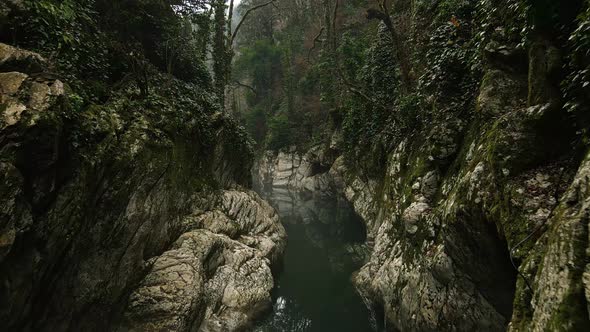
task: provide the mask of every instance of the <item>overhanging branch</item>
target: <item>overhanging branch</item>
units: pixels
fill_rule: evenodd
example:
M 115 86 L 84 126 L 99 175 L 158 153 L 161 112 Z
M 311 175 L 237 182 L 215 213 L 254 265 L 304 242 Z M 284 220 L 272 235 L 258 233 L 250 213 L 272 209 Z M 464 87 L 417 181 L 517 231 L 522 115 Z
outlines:
M 245 21 L 249 14 L 254 11 L 267 6 L 274 3 L 277 0 L 271 0 L 267 2 L 253 7 L 247 10 L 244 14 L 233 33 L 232 34 L 230 42 L 230 45 L 233 45 L 233 43 L 236 37 L 238 32 L 242 25 Z
M 375 9 L 371 8 L 366 11 L 366 18 L 369 20 L 377 19 L 385 24 L 391 36 L 394 54 L 400 68 L 402 83 L 401 87 L 405 90 L 411 90 L 413 84 L 410 73 L 411 69 L 411 66 L 408 61 L 408 57 L 402 41 L 403 40 L 394 26 L 386 0 L 381 0 L 379 5 L 380 9 Z
M 234 80 L 234 84 L 238 86 L 246 88 L 250 90 L 255 95 L 257 95 L 257 93 L 254 87 L 251 86 L 240 82 L 236 80 Z
M 310 61 L 310 57 L 312 52 L 316 47 L 317 42 L 321 40 L 318 38 L 320 38 L 325 29 L 326 28 L 322 26 L 319 32 L 314 38 L 312 47 L 309 49 L 307 59 L 308 63 Z

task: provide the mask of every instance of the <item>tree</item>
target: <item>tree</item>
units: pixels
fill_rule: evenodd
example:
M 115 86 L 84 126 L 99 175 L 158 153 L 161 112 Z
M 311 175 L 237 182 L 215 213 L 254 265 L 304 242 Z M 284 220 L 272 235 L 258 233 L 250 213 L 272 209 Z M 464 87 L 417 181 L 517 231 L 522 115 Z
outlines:
M 213 69 L 215 81 L 214 86 L 221 105 L 223 106 L 225 102 L 225 88 L 228 82 L 231 59 L 230 52 L 231 50 L 227 48 L 226 36 L 227 22 L 225 13 L 226 9 L 225 0 L 213 0 L 214 16 L 214 34 L 213 57 L 214 62 Z
M 221 105 L 225 106 L 225 90 L 231 79 L 231 66 L 234 54 L 233 47 L 236 38 L 241 27 L 251 13 L 274 3 L 277 0 L 271 0 L 254 6 L 246 10 L 241 19 L 234 30 L 231 29 L 232 21 L 234 10 L 234 1 L 230 0 L 229 7 L 226 7 L 226 0 L 212 0 L 215 13 L 214 22 L 214 43 L 213 54 L 214 64 L 213 68 L 215 79 L 215 88 Z M 228 14 L 226 18 L 226 8 Z
M 409 58 L 406 53 L 402 40 L 395 28 L 390 14 L 390 10 L 388 7 L 387 0 L 380 0 L 379 9 L 371 8 L 367 10 L 367 14 L 366 16 L 368 20 L 376 19 L 382 21 L 390 32 L 394 50 L 396 55 L 396 59 L 400 68 L 402 83 L 402 87 L 406 90 L 411 90 L 413 84 L 410 73 L 411 67 L 409 62 Z

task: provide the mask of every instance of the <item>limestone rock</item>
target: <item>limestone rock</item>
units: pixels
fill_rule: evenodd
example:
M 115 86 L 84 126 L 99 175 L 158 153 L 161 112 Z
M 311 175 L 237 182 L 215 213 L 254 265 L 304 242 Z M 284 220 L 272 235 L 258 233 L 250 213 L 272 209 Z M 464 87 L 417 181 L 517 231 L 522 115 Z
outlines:
M 14 71 L 17 70 L 28 74 L 42 71 L 43 69 L 47 67 L 47 62 L 43 57 L 36 53 L 13 47 L 9 45 L 0 43 L 0 70 L 4 72 Z
M 534 312 L 531 322 L 532 331 L 553 330 L 558 329 L 575 330 L 582 326 L 590 314 L 582 303 L 588 301 L 589 285 L 584 279 L 584 272 L 579 270 L 587 268 L 590 247 L 588 243 L 588 226 L 590 207 L 590 153 L 582 163 L 573 181 L 565 194 L 567 201 L 560 204 L 551 222 L 553 227 L 548 235 L 548 243 L 547 248 L 535 280 L 536 295 L 533 299 L 532 305 Z M 578 321 L 572 321 L 568 316 L 577 313 Z
M 273 209 L 252 192 L 225 191 L 220 196 L 215 208 L 200 215 L 190 216 L 184 224 L 189 230 L 181 236 L 170 249 L 155 259 L 150 271 L 139 287 L 131 294 L 121 329 L 133 331 L 159 331 L 163 330 L 186 331 L 238 331 L 248 326 L 271 305 L 270 293 L 274 284 L 270 266 L 280 257 L 284 248 L 286 235 Z
M 332 189 L 344 195 L 365 222 L 371 251 L 368 261 L 352 279 L 365 299 L 383 308 L 387 325 L 403 331 L 465 331 L 469 330 L 504 331 L 580 330 L 589 325 L 588 297 L 590 293 L 588 253 L 588 158 L 580 165 L 568 164 L 558 158 L 571 147 L 563 138 L 552 139 L 553 132 L 572 130 L 558 120 L 563 114 L 551 93 L 558 87 L 548 78 L 559 65 L 560 57 L 550 45 L 537 45 L 531 67 L 542 74 L 535 83 L 514 66 L 526 58 L 521 51 L 496 45 L 491 68 L 487 69 L 481 84 L 476 107 L 477 120 L 467 124 L 463 119 L 452 119 L 430 124 L 423 143 L 404 138 L 398 139 L 387 154 L 384 176 L 367 173 L 358 163 L 354 172 L 349 171 L 342 155 L 332 163 L 328 173 Z
M 275 154 L 271 151 L 265 152 L 263 158 L 260 159 L 253 169 L 255 181 L 259 187 L 278 188 L 288 188 L 294 191 L 321 196 L 330 196 L 334 193 L 332 189 L 333 183 L 332 178 L 328 173 L 334 161 L 327 155 L 330 153 L 318 146 L 311 149 L 303 156 L 295 151 L 281 151 Z
M 484 76 L 477 101 L 477 109 L 487 116 L 498 116 L 504 114 L 512 109 L 519 108 L 526 105 L 524 99 L 515 99 L 511 97 L 517 95 L 526 96 L 526 84 L 520 79 L 513 74 L 500 70 L 490 70 Z
M 0 95 L 4 98 L 9 96 L 13 96 L 17 93 L 23 82 L 28 76 L 27 74 L 16 72 L 8 72 L 6 73 L 0 73 Z M 0 102 L 4 102 L 4 100 L 0 98 Z
M 218 321 L 227 323 L 226 330 L 248 326 L 269 303 L 273 280 L 270 267 L 282 254 L 287 236 L 274 210 L 257 195 L 248 190 L 250 157 L 247 152 L 237 154 L 235 149 L 247 147 L 232 139 L 239 133 L 236 124 L 226 117 L 207 113 L 216 108 L 206 100 L 186 99 L 204 112 L 199 115 L 163 99 L 168 106 L 153 110 L 118 107 L 129 96 L 121 95 L 103 105 L 92 105 L 70 115 L 65 83 L 46 74 L 48 64 L 37 54 L 0 44 L 0 59 L 0 249 L 0 322 L 6 331 L 65 331 L 162 330 L 193 331 Z M 188 115 L 187 126 L 196 121 L 216 121 L 210 125 L 215 143 L 204 150 L 194 146 L 202 137 L 194 133 L 169 132 L 167 110 Z
M 59 79 L 47 79 L 39 80 L 31 78 L 28 74 L 37 72 L 47 65 L 46 61 L 38 54 L 15 48 L 5 44 L 0 44 L 0 71 L 8 71 L 6 72 L 0 72 L 0 109 L 2 113 L 0 116 L 0 129 L 18 124 L 26 111 L 30 114 L 27 125 L 32 125 L 38 117 L 40 112 L 46 111 L 50 107 L 54 106 L 55 99 L 65 94 L 64 84 Z

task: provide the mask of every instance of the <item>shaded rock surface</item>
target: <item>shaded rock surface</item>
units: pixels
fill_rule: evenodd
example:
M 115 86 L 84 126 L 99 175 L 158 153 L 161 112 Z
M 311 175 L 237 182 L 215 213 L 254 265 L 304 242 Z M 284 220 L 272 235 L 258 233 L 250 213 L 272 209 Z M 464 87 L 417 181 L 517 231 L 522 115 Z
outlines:
M 284 188 L 295 192 L 312 194 L 323 196 L 329 196 L 333 195 L 331 188 L 331 181 L 330 177 L 327 173 L 333 161 L 333 151 L 323 149 L 316 147 L 303 154 L 297 152 L 294 148 L 276 153 L 272 151 L 266 151 L 254 166 L 254 176 L 262 187 L 279 189 Z
M 329 171 L 320 159 L 310 159 L 309 155 L 322 155 L 321 149 L 332 154 L 335 148 L 332 144 L 314 148 L 310 154 L 283 153 L 267 153 L 259 163 L 258 174 L 264 181 L 312 191 L 318 187 L 320 195 L 330 191 L 345 195 L 365 222 L 372 251 L 369 261 L 353 277 L 360 291 L 377 306 L 383 308 L 388 327 L 405 331 L 553 331 L 557 330 L 580 331 L 590 327 L 588 212 L 588 151 L 574 152 L 570 146 L 575 131 L 564 112 L 558 97 L 559 82 L 551 78 L 550 73 L 559 61 L 554 47 L 540 43 L 528 56 L 505 47 L 504 51 L 525 59 L 505 61 L 500 57 L 487 66 L 476 97 L 472 117 L 458 117 L 450 112 L 431 122 L 424 132 L 394 140 L 385 154 L 383 172 L 376 173 L 359 160 L 347 160 L 342 156 L 328 160 Z M 303 179 L 326 179 L 328 190 L 319 185 L 304 188 Z M 527 75 L 514 66 L 528 62 L 533 74 Z M 322 165 L 320 173 L 308 172 L 313 162 Z
M 183 221 L 187 229 L 194 229 L 185 233 L 163 254 L 153 259 L 151 269 L 139 286 L 130 296 L 121 330 L 144 331 L 149 330 L 198 331 L 232 331 L 244 329 L 257 317 L 271 306 L 270 293 L 274 285 L 270 265 L 284 250 L 285 232 L 273 209 L 253 192 L 225 191 L 219 199 L 219 205 L 206 212 L 196 212 Z
M 107 105 L 76 106 L 76 93 L 56 77 L 42 73 L 47 62 L 37 54 L 0 44 L 0 217 L 0 320 L 3 331 L 104 331 L 108 330 L 157 331 L 227 331 L 247 327 L 269 304 L 273 280 L 270 267 L 281 256 L 286 235 L 273 209 L 247 188 L 250 184 L 251 153 L 246 142 L 235 138 L 242 135 L 235 122 L 219 113 L 210 99 L 187 93 L 185 100 L 191 100 L 190 110 L 166 101 L 165 97 L 155 108 L 148 103 L 130 102 L 136 94 L 134 86 L 123 87 Z M 166 90 L 152 92 L 166 96 Z M 186 91 L 196 91 L 191 85 Z M 180 122 L 183 128 L 173 127 Z

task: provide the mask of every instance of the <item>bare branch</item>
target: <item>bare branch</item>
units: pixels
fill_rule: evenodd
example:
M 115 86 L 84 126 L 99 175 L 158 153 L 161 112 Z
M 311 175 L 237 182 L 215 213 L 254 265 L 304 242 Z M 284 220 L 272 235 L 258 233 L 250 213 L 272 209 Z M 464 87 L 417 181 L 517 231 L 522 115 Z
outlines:
M 310 57 L 312 52 L 316 47 L 317 42 L 321 40 L 319 39 L 323 33 L 325 29 L 326 28 L 322 26 L 318 34 L 314 37 L 313 42 L 313 46 L 309 49 L 307 59 L 308 62 L 310 62 Z
M 402 83 L 402 89 L 407 90 L 411 90 L 412 86 L 412 81 L 410 73 L 411 68 L 408 62 L 408 58 L 402 42 L 402 39 L 394 27 L 392 19 L 390 15 L 386 0 L 381 0 L 379 6 L 380 10 L 371 8 L 366 11 L 366 18 L 369 20 L 376 19 L 381 21 L 386 25 L 387 29 L 390 33 L 392 41 L 394 54 L 400 68 Z
M 233 45 L 233 43 L 236 37 L 239 30 L 246 19 L 250 13 L 256 10 L 267 6 L 274 3 L 277 0 L 271 0 L 267 2 L 253 7 L 247 10 L 244 14 L 237 26 L 231 37 L 230 41 L 230 45 Z
M 227 27 L 227 32 L 228 40 L 230 36 L 231 38 L 232 31 L 231 26 L 232 28 L 232 23 L 234 7 L 234 0 L 231 0 L 230 2 L 229 9 Z
M 251 86 L 240 82 L 236 80 L 234 82 L 235 85 L 249 89 L 255 95 L 257 95 L 256 89 L 255 88 Z

